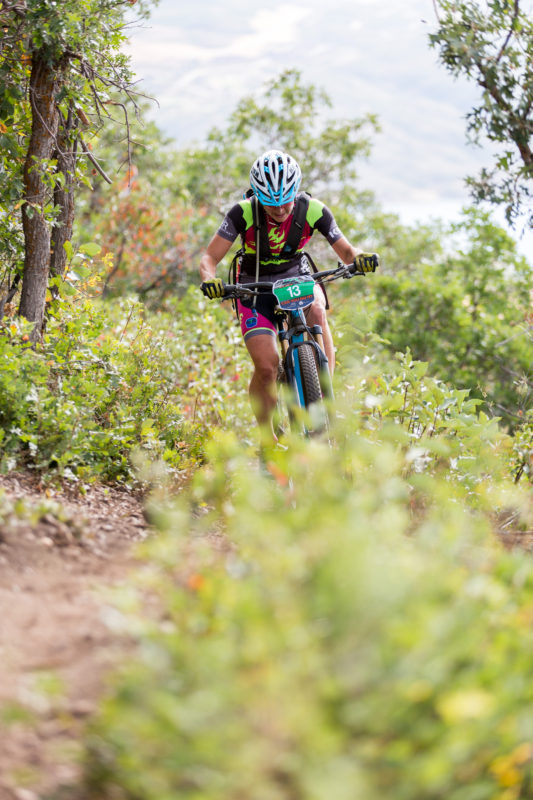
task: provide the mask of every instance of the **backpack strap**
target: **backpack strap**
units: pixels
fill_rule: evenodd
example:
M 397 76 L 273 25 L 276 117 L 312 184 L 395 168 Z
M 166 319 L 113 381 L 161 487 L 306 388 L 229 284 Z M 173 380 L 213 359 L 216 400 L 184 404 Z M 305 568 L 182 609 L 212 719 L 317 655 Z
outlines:
M 254 193 L 250 198 L 251 204 L 256 243 L 256 252 L 260 253 L 260 257 L 265 260 L 270 260 L 272 257 L 268 235 L 268 227 L 266 223 L 266 215 L 262 206 L 258 201 Z M 257 243 L 260 243 L 258 248 Z
M 268 232 L 266 222 L 265 213 L 262 207 L 259 203 L 254 193 L 250 199 L 253 219 L 256 248 L 255 262 L 256 260 L 255 281 L 258 282 L 260 274 L 260 259 L 262 254 L 268 259 L 271 254 L 268 238 Z M 255 309 L 257 301 L 257 295 L 255 295 L 253 301 L 252 307 Z
M 241 259 L 244 254 L 244 250 L 241 247 L 235 254 L 231 262 L 228 272 L 228 277 L 227 282 L 231 284 L 235 284 L 238 282 L 239 268 L 239 264 Z M 238 313 L 237 302 L 234 297 L 231 301 L 232 308 L 238 319 Z
M 292 257 L 298 249 L 306 220 L 311 195 L 306 192 L 300 192 L 295 199 L 295 206 L 293 212 L 293 218 L 286 241 L 282 253 L 283 257 Z

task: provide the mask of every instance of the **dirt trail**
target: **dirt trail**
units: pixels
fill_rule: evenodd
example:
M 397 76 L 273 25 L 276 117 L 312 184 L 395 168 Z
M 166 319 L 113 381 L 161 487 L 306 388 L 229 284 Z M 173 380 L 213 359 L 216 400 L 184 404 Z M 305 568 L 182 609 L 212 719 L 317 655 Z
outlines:
M 128 644 L 107 627 L 105 598 L 100 590 L 125 582 L 135 565 L 134 544 L 148 535 L 139 500 L 126 491 L 97 487 L 90 489 L 85 497 L 75 497 L 64 492 L 44 493 L 36 480 L 24 475 L 0 476 L 0 488 L 11 502 L 21 498 L 25 510 L 38 509 L 30 520 L 11 515 L 0 529 L 0 800 L 39 800 L 74 782 L 78 772 L 76 757 L 81 728 L 94 709 L 110 666 L 127 651 Z M 43 500 L 50 508 L 42 508 Z

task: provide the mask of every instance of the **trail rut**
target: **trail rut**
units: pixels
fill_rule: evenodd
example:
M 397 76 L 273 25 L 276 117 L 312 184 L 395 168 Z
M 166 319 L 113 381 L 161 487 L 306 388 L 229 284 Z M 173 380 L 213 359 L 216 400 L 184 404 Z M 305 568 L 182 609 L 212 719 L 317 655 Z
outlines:
M 125 583 L 136 564 L 135 544 L 149 535 L 139 498 L 128 491 L 98 486 L 89 489 L 85 497 L 66 491 L 45 490 L 32 475 L 0 476 L 0 487 L 8 504 L 20 504 L 0 525 L 0 725 L 2 729 L 0 753 L 0 800 L 39 800 L 75 783 L 79 773 L 78 756 L 80 734 L 84 723 L 90 717 L 105 686 L 105 676 L 116 661 L 127 652 L 128 642 L 109 629 L 106 619 L 110 613 L 103 590 Z

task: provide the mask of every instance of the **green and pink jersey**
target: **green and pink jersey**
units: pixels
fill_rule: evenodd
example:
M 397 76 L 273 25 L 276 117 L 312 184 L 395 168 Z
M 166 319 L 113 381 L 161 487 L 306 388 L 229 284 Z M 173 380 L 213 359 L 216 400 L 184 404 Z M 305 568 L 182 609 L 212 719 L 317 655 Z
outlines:
M 250 256 L 256 256 L 256 244 L 252 208 L 250 199 L 244 199 L 232 207 L 227 214 L 217 232 L 220 237 L 232 242 L 240 235 L 242 237 L 244 254 Z M 318 230 L 332 245 L 343 236 L 331 211 L 321 202 L 314 198 L 310 198 L 306 218 L 296 256 L 301 253 L 311 238 L 313 231 Z M 283 223 L 277 223 L 266 215 L 268 238 L 271 254 L 271 259 L 260 259 L 261 274 L 269 271 L 269 264 L 277 265 L 277 272 L 285 260 L 288 264 L 294 261 L 294 256 L 287 259 L 280 258 L 290 230 L 293 217 L 292 213 Z

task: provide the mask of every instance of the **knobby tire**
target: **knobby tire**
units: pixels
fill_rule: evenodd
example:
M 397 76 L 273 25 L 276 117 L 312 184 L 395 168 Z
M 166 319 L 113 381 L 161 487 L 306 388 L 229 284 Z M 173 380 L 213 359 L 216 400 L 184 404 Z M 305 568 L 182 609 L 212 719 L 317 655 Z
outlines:
M 313 413 L 314 423 L 313 428 L 307 430 L 307 434 L 312 436 L 318 434 L 326 433 L 328 441 L 331 445 L 329 438 L 329 422 L 327 409 L 324 403 L 324 398 L 331 395 L 329 391 L 324 391 L 321 383 L 320 376 L 315 349 L 312 344 L 305 343 L 298 348 L 298 352 L 305 404 L 306 409 L 311 410 L 311 407 L 320 408 L 321 413 L 317 416 Z
M 291 403 L 282 402 L 288 399 L 286 394 L 284 398 L 282 387 L 289 387 L 284 369 L 280 368 L 278 376 L 278 385 L 281 390 L 278 395 L 275 431 L 278 438 L 283 438 L 284 433 L 288 431 L 289 427 L 304 433 L 305 436 L 314 435 L 329 429 L 329 423 L 325 407 L 323 407 L 323 420 L 310 430 L 305 424 L 303 430 L 295 406 Z M 323 403 L 324 393 L 322 389 L 315 350 L 312 344 L 304 342 L 298 346 L 298 353 L 299 365 L 303 394 L 304 405 L 308 412 L 315 403 Z
M 312 345 L 308 343 L 304 343 L 298 347 L 298 353 L 304 398 L 305 406 L 307 409 L 312 404 L 323 399 L 316 359 L 314 349 Z

